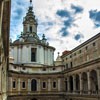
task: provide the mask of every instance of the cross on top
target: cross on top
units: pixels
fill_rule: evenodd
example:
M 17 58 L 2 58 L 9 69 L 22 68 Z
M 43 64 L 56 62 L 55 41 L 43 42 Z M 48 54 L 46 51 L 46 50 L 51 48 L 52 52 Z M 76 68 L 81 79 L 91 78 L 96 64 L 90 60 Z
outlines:
M 32 3 L 32 0 L 30 0 L 30 3 Z

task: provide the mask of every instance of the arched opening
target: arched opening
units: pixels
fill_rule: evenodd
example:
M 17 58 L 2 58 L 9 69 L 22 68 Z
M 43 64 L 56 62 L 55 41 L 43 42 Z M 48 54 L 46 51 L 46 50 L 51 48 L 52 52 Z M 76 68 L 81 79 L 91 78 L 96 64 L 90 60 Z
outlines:
M 33 100 L 38 100 L 36 98 L 32 98 L 34 99 L 30 99 Z
M 91 83 L 90 81 L 91 85 L 91 92 L 94 94 L 98 92 L 98 87 L 97 76 L 97 72 L 94 70 L 93 69 L 90 73 L 90 79 Z
M 31 91 L 36 91 L 37 89 L 37 81 L 34 79 L 32 79 L 31 84 Z
M 82 81 L 83 89 L 83 93 L 88 93 L 88 82 L 87 77 L 87 73 L 83 72 L 82 75 L 82 79 L 83 83 Z
M 77 73 L 76 78 L 76 92 L 79 93 L 80 89 L 80 84 L 79 75 Z
M 73 77 L 71 76 L 69 77 L 70 87 L 70 92 L 73 92 Z

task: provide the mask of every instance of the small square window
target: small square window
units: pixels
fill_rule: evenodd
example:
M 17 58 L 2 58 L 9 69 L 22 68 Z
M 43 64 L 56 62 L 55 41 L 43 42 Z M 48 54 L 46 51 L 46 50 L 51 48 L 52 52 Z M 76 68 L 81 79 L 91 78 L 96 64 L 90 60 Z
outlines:
M 74 53 L 74 56 L 76 56 L 76 53 Z
M 43 68 L 43 71 L 46 71 L 46 68 Z
M 16 68 L 16 66 L 12 66 L 14 67 L 15 70 Z
M 70 58 L 72 58 L 72 55 L 70 55 Z
M 95 46 L 96 45 L 94 41 L 93 46 Z
M 53 68 L 53 70 L 56 70 L 56 68 Z
M 24 67 L 21 69 L 25 70 L 27 68 Z

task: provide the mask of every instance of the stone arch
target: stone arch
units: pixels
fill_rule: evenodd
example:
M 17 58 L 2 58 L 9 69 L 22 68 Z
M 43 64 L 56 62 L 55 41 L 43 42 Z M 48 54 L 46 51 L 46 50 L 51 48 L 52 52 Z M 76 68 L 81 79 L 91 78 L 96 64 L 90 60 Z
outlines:
M 83 89 L 83 93 L 88 93 L 88 81 L 87 74 L 88 73 L 84 72 L 82 74 L 82 83 Z
M 71 76 L 69 77 L 70 87 L 70 92 L 73 92 L 73 77 Z
M 90 79 L 91 87 L 91 91 L 93 94 L 98 92 L 98 87 L 97 76 L 97 72 L 94 70 L 93 69 L 90 73 Z
M 37 80 L 36 79 L 32 79 L 31 82 L 31 91 L 37 91 Z
M 80 81 L 79 76 L 80 75 L 76 74 L 76 91 L 79 92 L 80 88 Z

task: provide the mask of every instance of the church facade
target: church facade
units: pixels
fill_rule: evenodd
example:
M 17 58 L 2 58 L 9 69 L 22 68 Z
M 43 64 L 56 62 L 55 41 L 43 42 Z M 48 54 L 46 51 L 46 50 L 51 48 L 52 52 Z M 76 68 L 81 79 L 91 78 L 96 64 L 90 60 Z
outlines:
M 13 42 L 10 42 L 10 47 L 6 47 L 0 52 L 0 56 L 3 55 L 2 58 L 4 58 L 8 59 L 8 55 L 4 51 L 9 49 L 9 62 L 3 59 L 2 63 L 0 63 L 0 100 L 53 100 L 100 100 L 100 33 L 99 33 L 85 42 L 70 51 L 64 51 L 61 57 L 58 52 L 58 56 L 55 62 L 54 60 L 54 54 L 55 48 L 49 45 L 46 38 L 44 34 L 43 35 L 41 40 L 37 34 L 37 28 L 38 24 L 35 18 L 34 11 L 33 13 L 32 1 L 30 0 L 30 5 L 27 12 L 25 17 L 23 19 L 23 31 L 18 39 Z M 7 41 L 5 42 L 4 42 L 0 40 L 1 45 L 0 48 L 2 48 L 4 43 L 8 44 L 6 37 L 3 38 Z M 9 27 L 9 21 L 7 20 L 7 24 Z M 2 30 L 1 32 L 0 30 L 0 38 L 1 36 Z

